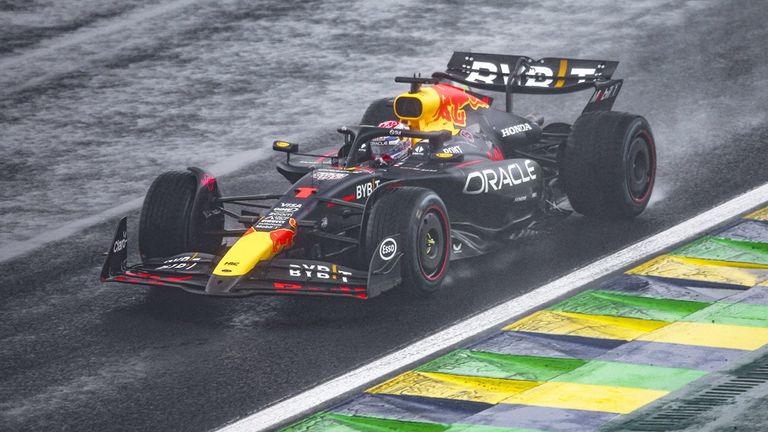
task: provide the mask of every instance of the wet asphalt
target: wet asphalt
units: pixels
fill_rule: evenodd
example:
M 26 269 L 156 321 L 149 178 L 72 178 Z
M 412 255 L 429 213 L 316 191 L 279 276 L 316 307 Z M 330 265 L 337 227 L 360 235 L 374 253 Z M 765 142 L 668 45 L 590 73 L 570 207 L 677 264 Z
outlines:
M 277 2 L 251 3 L 168 2 L 179 7 L 155 16 L 138 0 L 121 9 L 105 1 L 88 14 L 78 2 L 52 14 L 43 3 L 9 2 L 0 19 L 28 19 L 0 39 L 14 46 L 0 51 L 0 147 L 4 150 L 0 248 L 28 238 L 44 239 L 45 230 L 106 209 L 122 200 L 139 197 L 157 172 L 195 164 L 217 167 L 225 194 L 282 191 L 288 186 L 274 171 L 275 156 L 253 149 L 256 137 L 264 142 L 281 136 L 309 141 L 309 149 L 336 140 L 331 131 L 340 123 L 355 122 L 369 100 L 398 91 L 390 76 L 441 67 L 453 48 L 528 54 L 618 58 L 623 62 L 616 75 L 627 80 L 615 108 L 645 115 L 654 129 L 659 147 L 659 179 L 651 207 L 635 221 L 605 223 L 574 215 L 549 232 L 508 244 L 506 251 L 452 264 L 444 289 L 431 299 L 415 299 L 395 291 L 371 301 L 283 298 L 212 299 L 97 282 L 99 269 L 117 219 L 111 218 L 0 265 L 0 430 L 210 430 L 317 384 L 562 275 L 768 181 L 768 122 L 766 115 L 768 64 L 765 51 L 767 7 L 755 0 L 737 8 L 703 2 L 649 2 L 623 8 L 604 1 L 585 11 L 580 2 L 485 2 L 465 10 L 465 19 L 452 12 L 468 6 L 445 1 L 406 15 L 407 2 L 366 3 L 355 11 L 336 1 L 291 8 Z M 253 59 L 261 53 L 236 49 L 260 43 L 256 51 L 284 44 L 296 72 L 290 76 Z M 394 17 L 411 24 L 428 17 L 439 30 L 416 28 L 372 36 L 377 19 Z M 536 109 L 554 120 L 567 115 L 559 103 L 521 97 L 521 110 Z M 130 243 L 135 247 L 138 210 L 129 212 Z M 68 50 L 82 51 L 83 63 L 51 54 Z M 121 24 L 125 19 L 158 33 L 153 37 Z M 290 28 L 263 30 L 270 19 Z M 250 71 L 270 79 L 246 81 Z M 87 41 L 67 45 L 68 36 Z M 270 51 L 272 63 L 284 57 Z M 62 69 L 41 73 L 50 64 Z M 36 12 L 49 21 L 33 21 Z M 59 48 L 46 51 L 46 41 Z

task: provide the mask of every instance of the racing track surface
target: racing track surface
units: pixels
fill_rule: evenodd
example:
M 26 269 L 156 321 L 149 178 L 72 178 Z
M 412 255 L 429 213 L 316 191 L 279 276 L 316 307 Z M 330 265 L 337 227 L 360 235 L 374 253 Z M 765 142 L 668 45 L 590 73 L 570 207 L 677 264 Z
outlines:
M 0 193 L 0 255 L 8 256 L 28 238 L 42 243 L 52 227 L 65 233 L 72 222 L 140 197 L 154 176 L 164 170 L 195 164 L 213 167 L 226 193 L 282 191 L 287 187 L 274 173 L 266 144 L 278 137 L 310 143 L 310 149 L 336 137 L 323 131 L 356 121 L 370 99 L 403 89 L 390 82 L 393 75 L 441 69 L 455 48 L 543 56 L 599 57 L 622 60 L 616 76 L 627 80 L 615 108 L 647 115 L 659 144 L 659 180 L 651 208 L 637 221 L 608 224 L 573 216 L 553 231 L 511 244 L 508 252 L 454 264 L 444 291 L 430 300 L 416 300 L 394 293 L 369 302 L 276 298 L 226 300 L 146 293 L 143 289 L 98 284 L 96 275 L 117 218 L 105 217 L 101 222 L 0 265 L 0 424 L 8 430 L 209 430 L 332 377 L 486 308 L 534 288 L 629 243 L 659 231 L 767 180 L 766 118 L 768 63 L 764 50 L 766 6 L 754 0 L 737 8 L 705 2 L 647 2 L 621 8 L 606 0 L 585 11 L 578 2 L 483 2 L 471 7 L 446 1 L 417 8 L 431 22 L 421 30 L 408 2 L 378 2 L 349 9 L 339 2 L 304 2 L 298 7 L 271 1 L 255 6 L 247 2 L 173 1 L 158 6 L 140 0 L 120 3 L 70 1 L 65 6 L 15 1 L 0 4 L 0 171 L 4 173 Z M 589 95 L 579 94 L 567 110 L 558 99 L 526 98 L 516 105 L 523 111 L 534 104 L 550 120 L 569 120 Z M 138 211 L 133 209 L 128 222 L 134 248 Z M 402 31 L 391 30 L 394 19 L 402 23 Z

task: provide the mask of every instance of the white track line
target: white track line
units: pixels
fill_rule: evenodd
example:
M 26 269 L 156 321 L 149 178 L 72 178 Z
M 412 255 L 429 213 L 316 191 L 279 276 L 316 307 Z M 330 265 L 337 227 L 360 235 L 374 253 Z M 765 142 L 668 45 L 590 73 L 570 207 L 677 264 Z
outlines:
M 216 432 L 251 432 L 271 429 L 312 411 L 316 407 L 364 386 L 387 375 L 403 369 L 424 358 L 454 346 L 489 329 L 499 326 L 517 316 L 566 294 L 592 281 L 699 234 L 768 200 L 768 187 L 767 183 L 673 227 L 590 264 L 528 293 L 473 316 L 435 334 L 354 370 L 280 402 L 229 425 L 220 428 Z

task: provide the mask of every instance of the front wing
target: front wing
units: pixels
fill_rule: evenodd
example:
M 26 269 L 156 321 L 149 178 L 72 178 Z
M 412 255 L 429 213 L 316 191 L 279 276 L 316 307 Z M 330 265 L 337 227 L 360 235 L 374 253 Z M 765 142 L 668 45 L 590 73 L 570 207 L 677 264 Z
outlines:
M 190 293 L 223 297 L 240 297 L 254 295 L 303 295 L 348 297 L 362 299 L 374 297 L 400 283 L 400 259 L 402 255 L 399 234 L 388 238 L 395 241 L 397 254 L 385 260 L 378 254 L 374 254 L 367 270 L 355 269 L 333 263 L 313 260 L 277 258 L 257 264 L 253 270 L 225 292 L 219 291 L 212 292 L 206 289 L 213 270 L 221 257 L 205 253 L 191 252 L 158 259 L 149 259 L 141 264 L 129 266 L 127 262 L 127 218 L 122 218 L 119 224 L 101 273 L 101 281 L 179 288 Z

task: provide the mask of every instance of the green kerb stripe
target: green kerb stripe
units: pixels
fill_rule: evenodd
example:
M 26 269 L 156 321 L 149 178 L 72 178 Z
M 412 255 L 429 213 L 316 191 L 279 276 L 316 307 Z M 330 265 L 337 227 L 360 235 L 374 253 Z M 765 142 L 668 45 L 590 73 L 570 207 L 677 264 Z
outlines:
M 476 351 L 458 350 L 415 369 L 422 372 L 434 372 L 448 374 L 544 382 L 549 381 L 564 382 L 657 390 L 672 391 L 706 374 L 706 372 L 688 369 L 662 367 L 609 361 L 569 359 L 492 353 Z
M 768 243 L 751 242 L 707 236 L 697 240 L 672 252 L 671 254 L 693 258 L 760 264 L 768 265 Z
M 654 390 L 674 391 L 707 374 L 707 372 L 688 369 L 662 367 L 606 361 L 593 360 L 584 366 L 570 372 L 554 378 L 553 381 L 635 388 Z
M 768 328 L 768 306 L 755 304 L 719 302 L 712 305 L 685 318 L 684 321 L 692 322 L 737 325 L 742 326 Z M 758 289 L 768 289 L 767 287 Z
M 673 322 L 711 305 L 712 303 L 681 300 L 662 299 L 630 295 L 618 292 L 594 290 L 587 290 L 558 304 L 551 306 L 549 310 L 597 315 L 624 317 Z
M 396 420 L 362 416 L 350 416 L 333 413 L 322 412 L 281 430 L 285 432 L 399 432 L 403 431 L 416 432 L 540 432 L 532 429 L 505 428 L 477 425 L 457 424 L 453 425 L 445 424 Z
M 548 381 L 557 376 L 583 366 L 587 361 L 577 359 L 557 358 L 501 354 L 477 351 L 461 350 L 452 352 L 415 369 L 422 372 L 435 372 L 458 375 L 462 375 L 521 380 L 534 381 Z

